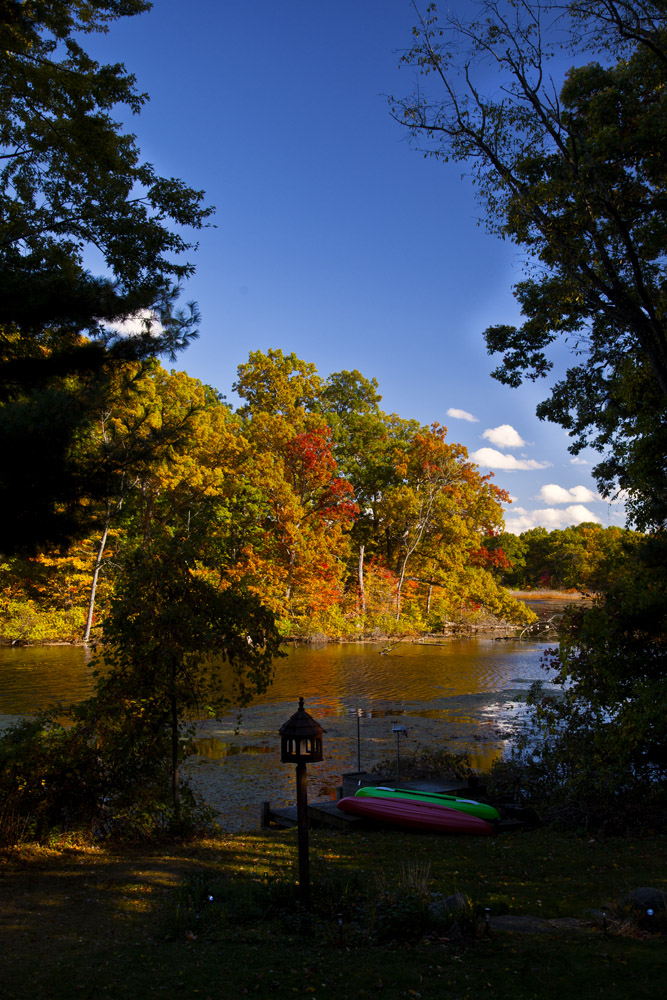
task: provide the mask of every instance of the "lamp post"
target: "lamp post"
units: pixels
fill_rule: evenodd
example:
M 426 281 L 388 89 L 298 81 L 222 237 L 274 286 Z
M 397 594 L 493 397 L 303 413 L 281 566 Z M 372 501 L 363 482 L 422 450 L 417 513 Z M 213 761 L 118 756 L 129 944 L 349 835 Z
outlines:
M 396 773 L 396 777 L 397 783 L 400 779 L 400 739 L 401 735 L 407 738 L 407 727 L 399 724 L 392 724 L 392 733 L 396 733 L 396 750 L 397 754 Z
M 286 763 L 296 763 L 297 816 L 299 868 L 299 895 L 301 908 L 304 912 L 309 909 L 310 897 L 308 843 L 307 785 L 306 768 L 307 762 L 318 762 L 323 760 L 321 735 L 326 731 L 304 710 L 304 699 L 300 697 L 298 710 L 280 727 L 281 745 L 281 762 Z

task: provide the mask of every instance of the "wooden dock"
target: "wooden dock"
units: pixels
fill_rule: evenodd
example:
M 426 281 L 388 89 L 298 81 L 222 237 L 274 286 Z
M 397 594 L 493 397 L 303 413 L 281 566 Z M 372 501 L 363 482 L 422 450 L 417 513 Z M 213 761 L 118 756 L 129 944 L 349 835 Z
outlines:
M 342 792 L 344 796 L 354 795 L 359 787 L 378 786 L 399 786 L 405 789 L 430 793 L 442 793 L 472 798 L 485 795 L 486 790 L 484 786 L 480 784 L 471 785 L 467 781 L 455 780 L 428 780 L 406 781 L 401 779 L 397 781 L 395 777 L 389 776 L 380 777 L 376 774 L 365 772 L 353 772 L 343 775 L 343 783 Z
M 308 813 L 309 825 L 313 827 L 325 827 L 348 831 L 368 828 L 369 821 L 339 810 L 335 800 L 308 802 Z M 433 793 L 443 793 L 475 799 L 479 797 L 484 798 L 486 790 L 482 784 L 471 785 L 466 782 L 424 780 L 426 781 L 400 781 L 401 788 Z M 276 826 L 286 828 L 297 827 L 297 812 L 296 805 L 282 808 L 272 808 L 269 802 L 265 802 L 262 807 L 261 820 L 261 827 Z M 359 787 L 370 786 L 392 785 L 396 783 L 392 778 L 380 778 L 376 775 L 363 772 L 354 772 L 343 776 L 343 785 L 339 792 L 339 797 L 353 795 Z M 527 823 L 520 810 L 508 810 L 506 815 L 495 825 L 498 833 L 514 831 L 525 827 Z
M 308 803 L 308 813 L 309 825 L 313 827 L 326 827 L 344 830 L 350 830 L 364 822 L 361 818 L 347 814 L 338 809 L 335 800 L 328 800 L 324 801 Z M 284 808 L 271 808 L 269 803 L 265 803 L 262 815 L 262 826 L 272 825 L 287 828 L 297 826 L 297 805 Z

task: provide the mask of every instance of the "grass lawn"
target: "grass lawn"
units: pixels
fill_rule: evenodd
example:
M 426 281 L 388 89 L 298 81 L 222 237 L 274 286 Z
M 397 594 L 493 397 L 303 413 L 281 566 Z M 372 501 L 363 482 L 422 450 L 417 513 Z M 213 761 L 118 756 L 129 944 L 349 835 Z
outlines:
M 433 836 L 390 832 L 347 833 L 311 831 L 310 845 L 313 916 L 304 927 L 295 902 L 296 831 L 264 831 L 149 849 L 27 848 L 0 857 L 0 994 L 4 1000 L 143 997 L 236 1000 L 240 997 L 357 998 L 472 998 L 560 1000 L 566 990 L 572 995 L 623 1000 L 661 996 L 667 981 L 665 923 L 659 917 L 653 934 L 645 922 L 626 920 L 620 905 L 628 890 L 645 885 L 665 889 L 666 838 L 586 840 L 543 829 L 489 838 Z M 584 917 L 589 909 L 608 907 L 609 933 L 584 924 L 544 933 L 484 932 L 483 916 L 475 925 L 470 910 L 457 924 L 428 922 L 424 912 L 433 892 L 445 897 L 457 891 L 491 912 L 551 918 Z

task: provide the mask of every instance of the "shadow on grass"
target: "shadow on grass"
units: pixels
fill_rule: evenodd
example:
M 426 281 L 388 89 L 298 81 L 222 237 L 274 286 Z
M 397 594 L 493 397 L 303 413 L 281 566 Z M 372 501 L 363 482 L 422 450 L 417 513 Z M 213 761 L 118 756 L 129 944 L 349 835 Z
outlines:
M 457 892 L 474 905 L 545 917 L 577 916 L 636 885 L 664 884 L 665 837 L 641 841 L 588 842 L 542 830 L 494 840 L 381 833 L 347 835 L 314 830 L 311 836 L 313 916 L 303 923 L 295 898 L 297 850 L 295 832 L 265 832 L 215 838 L 189 845 L 127 850 L 24 851 L 1 862 L 3 999 L 12 1000 L 83 997 L 189 997 L 216 1000 L 282 995 L 343 1000 L 375 993 L 382 997 L 477 997 L 491 992 L 494 998 L 554 1000 L 575 983 L 579 994 L 618 1000 L 656 996 L 656 983 L 664 977 L 665 939 L 606 936 L 595 928 L 586 936 L 565 930 L 558 936 L 485 932 L 483 918 L 465 933 L 452 933 L 453 920 L 439 924 L 425 915 L 429 902 Z

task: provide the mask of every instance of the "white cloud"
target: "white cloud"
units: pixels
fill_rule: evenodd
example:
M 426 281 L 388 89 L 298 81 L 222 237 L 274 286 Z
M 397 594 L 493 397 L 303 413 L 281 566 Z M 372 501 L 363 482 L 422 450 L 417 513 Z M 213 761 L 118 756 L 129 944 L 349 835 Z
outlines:
M 586 466 L 590 464 L 589 462 L 578 456 L 576 456 L 570 459 L 570 463 L 574 465 L 581 465 Z
M 121 335 L 130 337 L 134 336 L 138 336 L 146 332 L 147 321 L 150 321 L 150 336 L 157 337 L 162 334 L 163 330 L 161 325 L 153 313 L 149 310 L 142 310 L 121 322 L 105 323 L 106 327 L 115 331 Z
M 470 422 L 479 422 L 477 418 L 465 410 L 454 408 L 449 408 L 447 411 L 447 416 L 457 419 L 464 420 Z
M 512 426 L 508 424 L 504 424 L 497 427 L 488 429 L 484 431 L 482 437 L 501 448 L 517 448 L 524 447 L 526 443 Z
M 540 490 L 539 497 L 548 504 L 567 504 L 576 503 L 583 504 L 600 499 L 595 492 L 582 485 L 576 486 L 570 489 L 564 488 L 555 484 L 546 484 Z
M 495 469 L 512 470 L 526 470 L 543 469 L 550 466 L 551 462 L 540 462 L 530 459 L 518 459 L 512 455 L 507 455 L 491 448 L 482 448 L 469 455 L 472 461 L 482 466 Z
M 600 518 L 593 514 L 583 504 L 575 504 L 565 508 L 543 508 L 524 513 L 512 512 L 513 515 L 505 519 L 505 530 L 510 533 L 517 534 L 535 527 L 541 526 L 550 531 L 586 522 L 602 523 Z

